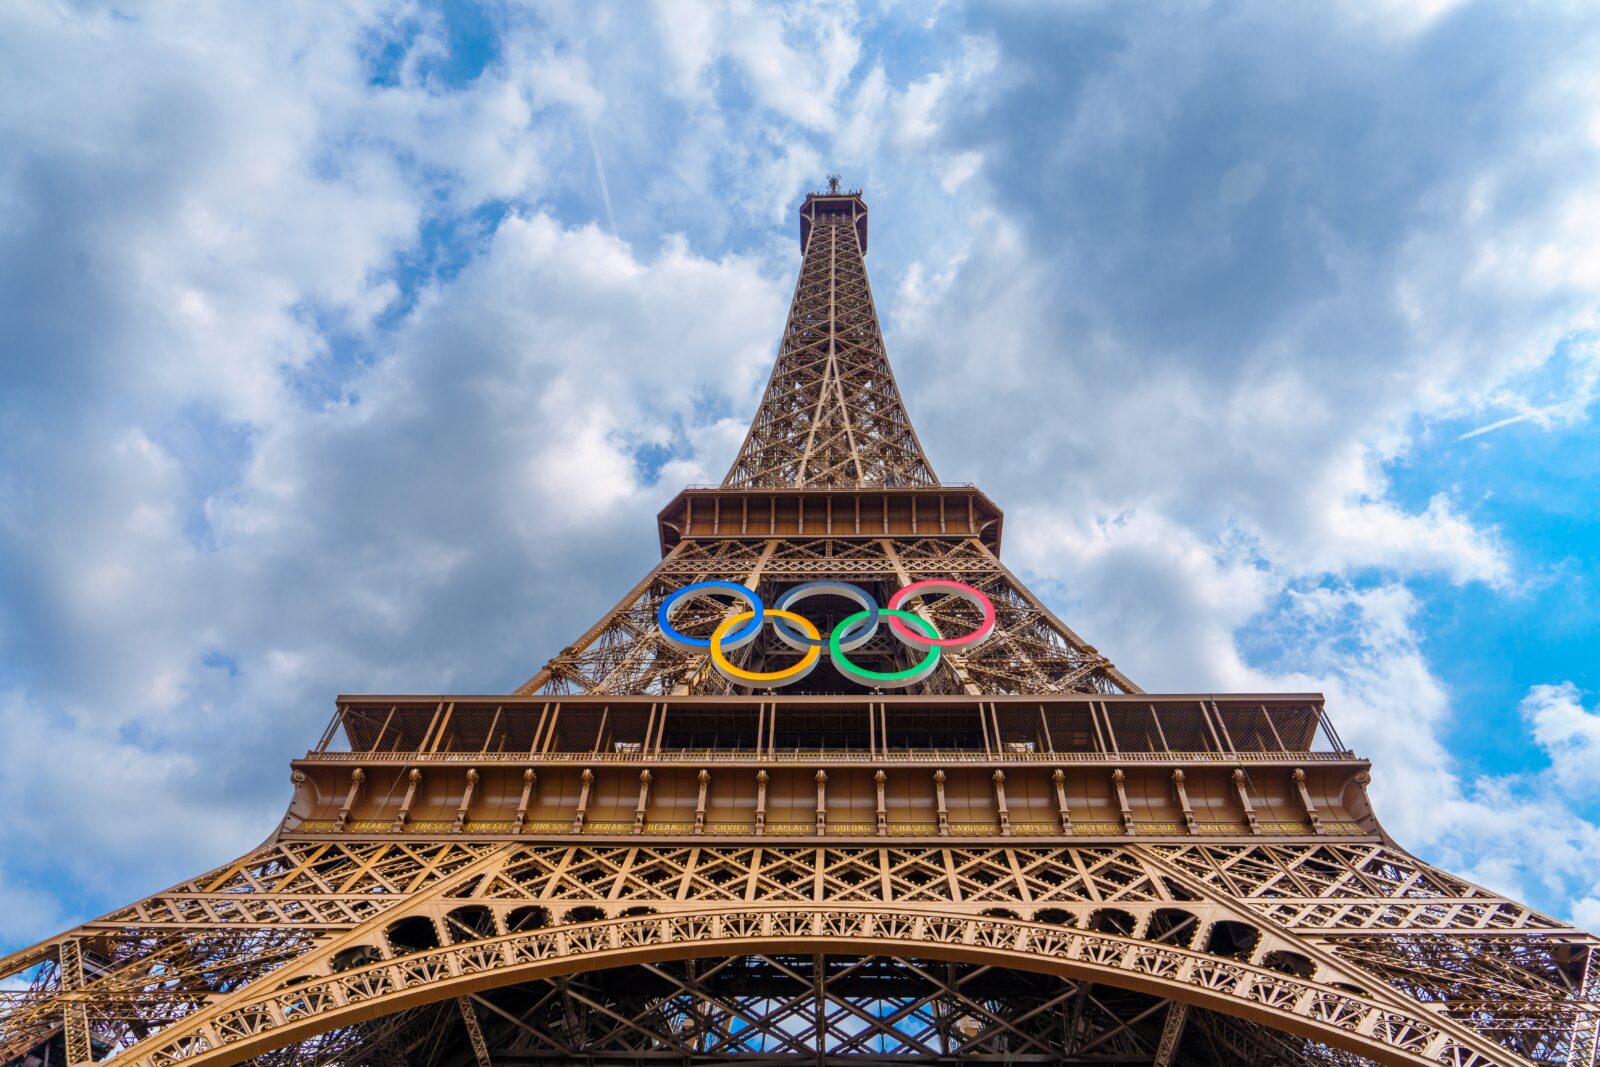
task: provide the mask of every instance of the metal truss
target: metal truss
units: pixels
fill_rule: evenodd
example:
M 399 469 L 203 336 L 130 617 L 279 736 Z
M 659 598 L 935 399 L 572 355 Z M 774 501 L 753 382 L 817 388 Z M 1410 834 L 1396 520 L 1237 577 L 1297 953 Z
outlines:
M 983 590 L 997 607 L 996 635 L 974 650 L 947 655 L 938 673 L 908 693 L 1135 693 L 1140 690 L 1095 649 L 1057 618 L 978 538 L 919 538 L 697 539 L 683 541 L 608 613 L 518 690 L 519 694 L 548 693 L 713 694 L 739 691 L 708 666 L 705 656 L 687 653 L 666 641 L 656 628 L 656 609 L 662 599 L 688 584 L 711 579 L 739 582 L 773 599 L 783 587 L 824 577 L 844 578 L 883 596 L 910 582 L 934 577 L 955 578 Z M 682 604 L 674 618 L 681 631 L 706 636 L 727 615 L 727 605 L 705 597 Z M 742 651 L 741 667 L 772 670 L 795 655 L 769 632 Z M 943 598 L 926 611 L 941 632 L 957 633 L 972 625 L 976 612 L 957 598 Z M 885 634 L 855 654 L 863 664 L 877 669 L 905 665 L 908 650 Z M 825 665 L 808 678 L 808 691 L 837 692 L 856 689 Z
M 804 258 L 776 364 L 752 427 L 723 484 L 727 487 L 816 486 L 836 487 L 936 485 L 937 481 L 905 411 L 885 351 L 864 262 L 865 207 L 857 197 L 811 198 Z
M 5 974 L 36 972 L 33 988 L 24 993 L 0 993 L 0 1064 L 40 1042 L 64 1026 L 73 1064 L 89 1060 L 91 1033 L 100 1035 L 100 1045 L 124 1044 L 168 1025 L 229 990 L 250 984 L 326 940 L 330 931 L 347 930 L 375 917 L 493 851 L 493 846 L 455 842 L 402 841 L 355 843 L 276 842 L 237 861 L 115 912 L 100 920 L 0 961 Z M 64 997 L 71 1005 L 63 1010 L 48 1003 Z
M 1209 1065 L 1224 1062 L 1263 1064 L 1289 1062 L 1347 1067 L 1372 1061 L 1208 1011 L 1117 988 L 986 966 L 897 957 L 754 955 L 647 964 L 512 986 L 471 996 L 490 1062 L 627 1064 L 748 1062 L 869 1064 L 935 1060 L 972 1062 Z M 469 1065 L 467 1032 L 446 1011 L 414 1016 L 400 1043 L 420 1050 L 445 1030 L 459 1051 L 443 1064 Z M 318 1063 L 373 1063 L 347 1049 Z M 1162 1045 L 1169 1033 L 1177 1035 L 1169 1049 Z
M 1254 1049 L 1260 1063 L 1421 1062 L 1458 1064 L 1584 1063 L 1596 1018 L 1596 940 L 1379 844 L 943 847 L 487 845 L 439 841 L 422 843 L 284 842 L 5 961 L 7 971 L 49 960 L 35 989 L 10 995 L 4 1027 L 11 1055 L 74 1039 L 133 1064 L 290 1063 L 418 1062 L 416 1044 L 451 1029 L 463 1039 L 430 1052 L 498 1063 L 582 1055 L 609 1061 L 936 1057 L 1200 1063 L 1217 1048 Z M 813 986 L 805 997 L 790 988 L 804 975 Z M 267 913 L 298 915 L 294 923 L 262 920 Z M 82 976 L 66 975 L 75 952 Z

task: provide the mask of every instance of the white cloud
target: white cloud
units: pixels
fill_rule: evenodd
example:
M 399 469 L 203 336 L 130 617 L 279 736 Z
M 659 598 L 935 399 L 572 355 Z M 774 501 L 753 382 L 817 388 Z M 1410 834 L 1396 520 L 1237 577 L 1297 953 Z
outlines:
M 1366 23 L 1379 32 L 1414 35 L 1425 31 L 1438 20 L 1446 16 L 1460 5 L 1463 0 L 1361 0 L 1348 6 L 1347 14 Z
M 46 870 L 68 875 L 84 897 L 97 900 L 147 894 L 176 879 L 173 872 L 206 870 L 267 835 L 288 792 L 285 774 L 271 776 L 283 786 L 246 796 L 228 795 L 228 782 L 207 765 L 204 744 L 179 751 L 132 743 L 85 707 L 68 716 L 59 708 L 0 693 L 0 737 L 7 752 L 28 754 L 27 764 L 0 780 L 0 797 L 9 810 L 29 813 L 5 830 L 0 849 L 17 865 L 26 857 L 32 879 Z M 0 869 L 0 900 L 8 901 L 0 937 L 15 945 L 26 929 L 36 938 L 50 933 L 81 894 L 65 894 L 61 883 L 19 884 L 17 875 Z M 233 722 L 205 722 L 213 713 L 202 707 L 191 707 L 186 725 L 192 740 L 232 728 Z M 224 713 L 236 723 L 242 712 L 235 708 Z
M 1235 646 L 1235 632 L 1266 607 L 1280 580 L 1253 562 L 1250 546 L 1242 541 L 1205 543 L 1192 531 L 1155 512 L 1133 511 L 1105 518 L 1028 508 L 1009 516 L 1006 558 L 1026 569 L 1054 602 L 1066 604 L 1069 621 L 1087 638 L 1153 691 L 1222 691 L 1254 688 L 1254 679 Z
M 1561 789 L 1575 795 L 1600 793 L 1600 711 L 1584 707 L 1578 688 L 1569 682 L 1556 685 L 1540 685 L 1533 687 L 1521 705 L 1521 712 L 1531 727 L 1535 739 L 1550 759 L 1552 773 Z
M 1386 389 L 1375 379 L 1360 398 L 1331 397 L 1301 371 L 1272 367 L 1204 379 L 1196 369 L 1127 348 L 1111 334 L 1098 335 L 1089 325 L 1070 342 L 1060 338 L 1059 280 L 1038 264 L 1048 262 L 1003 219 L 985 220 L 983 242 L 954 268 L 908 272 L 898 308 L 899 342 L 936 359 L 940 367 L 915 399 L 937 459 L 943 442 L 958 443 L 957 453 L 978 454 L 989 423 L 969 415 L 1006 409 L 1015 428 L 1004 444 L 1009 462 L 999 471 L 1001 491 L 1055 502 L 1058 514 L 1077 514 L 1085 500 L 1111 514 L 1152 507 L 1213 539 L 1229 526 L 1240 527 L 1286 575 L 1343 574 L 1370 567 L 1443 572 L 1458 581 L 1506 582 L 1509 563 L 1494 531 L 1475 528 L 1442 493 L 1417 512 L 1391 500 L 1381 466 L 1404 439 L 1368 405 Z M 941 388 L 939 382 L 966 382 L 959 392 Z M 978 360 L 985 373 L 973 378 L 968 365 Z M 966 477 L 944 464 L 946 477 Z
M 853 6 L 835 3 L 811 3 L 783 10 L 759 7 L 749 2 L 729 3 L 724 24 L 726 49 L 738 62 L 742 74 L 760 102 L 808 129 L 830 128 L 834 121 L 832 104 L 859 58 L 859 41 L 852 32 Z
M 855 8 L 849 3 L 811 2 L 781 8 L 739 0 L 690 5 L 657 1 L 654 24 L 663 41 L 673 77 L 668 82 L 679 95 L 704 101 L 716 87 L 718 63 L 727 60 L 739 80 L 760 105 L 808 130 L 830 129 L 836 121 L 834 103 L 860 57 L 860 41 L 854 32 Z
M 15 945 L 31 943 L 56 933 L 65 922 L 66 915 L 59 901 L 49 892 L 37 887 L 19 883 L 14 873 L 0 866 L 0 944 Z M 27 988 L 26 975 L 0 980 L 0 991 Z

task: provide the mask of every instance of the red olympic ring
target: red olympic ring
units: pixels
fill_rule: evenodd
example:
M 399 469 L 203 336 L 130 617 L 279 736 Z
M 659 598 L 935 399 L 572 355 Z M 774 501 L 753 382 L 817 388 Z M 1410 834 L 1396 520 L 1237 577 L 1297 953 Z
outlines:
M 916 633 L 899 617 L 889 616 L 890 629 L 899 640 L 909 645 L 926 650 L 935 648 L 951 649 L 964 647 L 982 642 L 992 634 L 996 624 L 996 610 L 992 601 L 980 591 L 969 585 L 951 580 L 929 579 L 904 586 L 891 597 L 888 608 L 898 610 L 902 609 L 907 601 L 932 592 L 943 592 L 957 596 L 980 610 L 984 614 L 978 626 L 966 634 L 945 638 L 932 638 Z

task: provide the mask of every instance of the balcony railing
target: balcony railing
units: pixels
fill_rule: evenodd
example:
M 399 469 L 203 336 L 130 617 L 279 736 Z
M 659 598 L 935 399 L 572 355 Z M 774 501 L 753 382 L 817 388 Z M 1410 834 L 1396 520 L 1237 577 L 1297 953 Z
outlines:
M 1205 763 L 1339 762 L 1356 758 L 1352 752 L 1171 752 L 1093 753 L 1055 752 L 989 755 L 962 750 L 887 751 L 876 753 L 842 750 L 784 751 L 763 755 L 750 751 L 700 749 L 696 750 L 668 750 L 653 754 L 605 752 L 582 753 L 554 752 L 536 754 L 439 752 L 430 753 L 325 751 L 308 753 L 305 759 L 311 762 L 347 762 L 356 757 L 364 764 L 407 765 L 422 762 L 473 764 L 500 762 L 547 762 L 589 765 L 602 764 L 731 764 L 751 762 L 809 764 L 821 763 L 879 765 L 908 764 L 977 764 L 981 765 L 1091 763 Z
M 589 696 L 560 698 L 460 696 L 346 697 L 310 759 L 320 762 L 358 758 L 367 763 L 446 762 L 691 763 L 1011 763 L 1211 761 L 1340 760 L 1355 758 L 1332 729 L 1318 695 L 1071 695 L 1036 697 L 709 697 Z

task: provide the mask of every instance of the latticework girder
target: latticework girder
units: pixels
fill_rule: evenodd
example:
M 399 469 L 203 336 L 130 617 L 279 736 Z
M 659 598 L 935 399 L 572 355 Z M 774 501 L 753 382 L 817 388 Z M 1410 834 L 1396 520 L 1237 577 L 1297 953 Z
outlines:
M 1384 1062 L 1568 1063 L 1600 1010 L 1589 984 L 1596 940 L 1379 844 L 917 846 L 462 844 L 279 843 L 118 914 L 173 916 L 156 934 L 110 916 L 61 938 L 59 960 L 87 945 L 81 981 L 57 968 L 33 991 L 8 995 L 7 1033 L 36 1049 L 79 1013 L 102 1047 L 126 1046 L 129 1064 L 228 1063 L 259 1054 L 275 1062 L 383 1063 L 446 1023 L 425 1005 L 445 1003 L 475 1057 L 591 1055 L 622 1063 L 677 1057 L 866 1060 L 913 1056 L 1087 1060 L 1100 1049 L 1115 1062 L 1155 1062 L 1168 1030 L 1167 1001 L 1203 1009 L 1166 1042 L 1171 1063 L 1197 1062 L 1207 1042 L 1299 1051 L 1285 1062 L 1349 1062 L 1350 1053 Z M 220 912 L 206 906 L 219 885 L 241 898 L 394 898 L 360 921 L 261 926 L 248 905 Z M 1413 905 L 1435 909 L 1429 932 L 1372 925 L 1371 916 Z M 1312 900 L 1341 908 L 1336 915 L 1303 907 Z M 802 975 L 823 988 L 795 992 Z M 625 981 L 596 976 L 636 968 Z M 1281 908 L 1288 891 L 1302 908 Z
M 481 1015 L 493 1020 L 486 1028 L 490 1058 L 497 1063 L 560 1063 L 577 1059 L 598 1064 L 768 1062 L 871 1064 L 937 1060 L 1014 1063 L 1153 1063 L 1170 1004 L 1152 995 L 999 968 L 894 957 L 758 955 L 648 964 L 511 987 L 475 995 Z M 1215 1064 L 1198 1026 L 1166 1062 L 1171 1065 Z M 1303 1062 L 1350 1063 L 1367 1061 L 1324 1054 Z M 1241 1023 L 1239 1041 L 1258 1040 L 1259 1029 Z M 1312 1043 L 1289 1040 L 1283 1046 L 1312 1050 Z
M 804 257 L 776 365 L 748 435 L 723 484 L 727 487 L 872 487 L 937 485 L 937 481 L 907 416 L 886 354 L 864 262 L 863 234 L 865 207 L 855 196 L 811 198 Z

